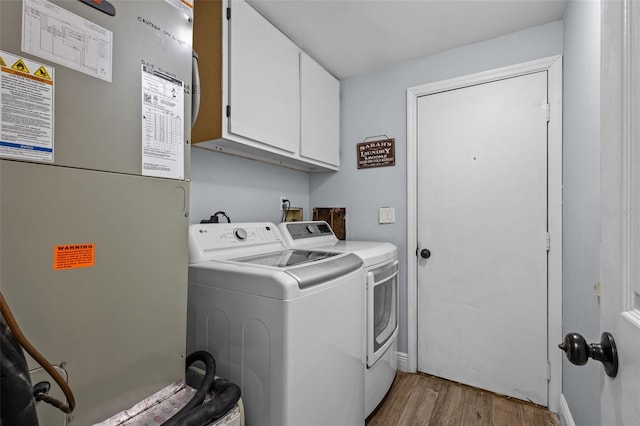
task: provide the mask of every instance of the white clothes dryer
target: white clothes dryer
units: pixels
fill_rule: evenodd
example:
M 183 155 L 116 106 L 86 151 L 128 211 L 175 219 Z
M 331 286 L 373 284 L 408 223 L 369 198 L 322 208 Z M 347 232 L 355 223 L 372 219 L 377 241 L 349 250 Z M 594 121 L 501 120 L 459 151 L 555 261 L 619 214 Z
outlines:
M 302 248 L 353 253 L 363 260 L 365 272 L 363 291 L 365 303 L 365 325 L 366 335 L 364 340 L 366 365 L 364 376 L 365 384 L 365 418 L 369 416 L 382 400 L 391 386 L 397 370 L 397 361 L 395 355 L 397 348 L 398 320 L 398 270 L 397 247 L 389 242 L 339 241 L 329 225 L 323 221 L 311 221 L 307 222 L 290 222 L 280 223 L 278 227 L 287 246 L 293 248 Z
M 189 250 L 187 347 L 189 351 L 208 350 L 217 362 L 217 375 L 227 378 L 241 387 L 247 426 L 278 425 L 364 425 L 364 393 L 363 374 L 364 362 L 360 340 L 364 326 L 364 303 L 361 296 L 361 284 L 364 275 L 361 259 L 352 254 L 306 249 L 290 249 L 285 246 L 276 226 L 271 223 L 192 224 L 189 229 Z

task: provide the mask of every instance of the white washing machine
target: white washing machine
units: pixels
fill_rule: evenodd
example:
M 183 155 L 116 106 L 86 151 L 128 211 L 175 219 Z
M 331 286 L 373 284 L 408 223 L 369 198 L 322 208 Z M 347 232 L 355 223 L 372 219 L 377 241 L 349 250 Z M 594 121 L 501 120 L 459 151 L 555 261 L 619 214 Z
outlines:
M 225 377 L 241 387 L 247 426 L 285 425 L 364 425 L 364 388 L 363 377 L 364 359 L 360 340 L 364 327 L 364 302 L 361 296 L 361 284 L 364 275 L 361 259 L 353 254 L 317 250 L 291 249 L 286 247 L 276 226 L 271 223 L 192 224 L 189 229 L 189 254 L 187 348 L 189 352 L 202 349 L 210 352 L 216 360 L 218 376 Z
M 365 383 L 365 418 L 375 409 L 387 393 L 394 379 L 397 369 L 397 361 L 395 355 L 397 348 L 398 320 L 398 270 L 397 247 L 391 243 L 383 242 L 345 241 L 338 240 L 329 225 L 323 221 L 312 222 L 287 222 L 277 225 L 287 246 L 294 248 L 311 248 L 329 251 L 350 252 L 360 257 L 364 261 L 365 276 L 363 289 L 366 315 L 365 322 L 366 326 L 365 349 L 366 354 Z

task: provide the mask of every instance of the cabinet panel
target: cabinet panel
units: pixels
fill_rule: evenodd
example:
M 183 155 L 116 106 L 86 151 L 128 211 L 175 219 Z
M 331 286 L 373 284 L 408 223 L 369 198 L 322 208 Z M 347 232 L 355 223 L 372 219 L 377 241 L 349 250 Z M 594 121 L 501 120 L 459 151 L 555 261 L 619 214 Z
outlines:
M 200 93 L 201 97 L 198 117 L 195 122 L 191 132 L 193 143 L 218 139 L 222 137 L 223 113 L 223 41 L 222 14 L 223 6 L 221 0 L 196 0 L 194 4 L 193 47 L 199 56 L 200 84 Z
M 304 157 L 338 166 L 340 161 L 339 156 L 339 96 L 340 86 L 339 81 L 324 69 L 305 53 L 301 52 L 300 57 L 301 79 L 301 138 L 300 155 Z
M 194 47 L 200 56 L 201 98 L 200 113 L 192 131 L 193 143 L 202 148 L 309 172 L 338 170 L 339 160 L 339 82 L 305 54 L 305 59 L 300 58 L 301 51 L 296 45 L 244 0 L 194 0 Z M 230 117 L 226 115 L 226 106 L 230 105 Z M 227 16 L 227 7 L 231 7 L 230 20 Z M 302 94 L 301 85 L 307 87 Z
M 1 193 L 0 287 L 25 335 L 51 362 L 67 361 L 65 369 L 77 403 L 72 425 L 90 425 L 109 417 L 145 398 L 184 375 L 184 358 L 186 337 L 188 252 L 187 241 L 189 186 L 187 182 L 15 161 L 0 160 Z M 59 245 L 91 243 L 95 249 L 93 266 L 69 269 L 54 269 L 54 251 Z M 38 365 L 29 358 L 29 367 L 33 369 Z
M 236 134 L 294 153 L 298 151 L 300 110 L 299 100 L 300 92 L 299 82 L 298 47 L 282 33 L 244 1 L 231 2 L 230 39 L 230 73 L 229 77 L 231 114 L 229 118 L 229 132 Z

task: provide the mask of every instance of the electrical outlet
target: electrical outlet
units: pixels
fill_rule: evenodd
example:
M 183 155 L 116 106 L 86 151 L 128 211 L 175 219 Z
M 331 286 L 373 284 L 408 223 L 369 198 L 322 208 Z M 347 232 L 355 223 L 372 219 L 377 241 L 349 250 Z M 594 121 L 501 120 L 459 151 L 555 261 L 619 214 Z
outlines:
M 280 196 L 279 206 L 279 210 L 282 211 L 283 211 L 288 207 L 288 203 L 284 201 L 288 199 L 287 198 L 286 196 Z

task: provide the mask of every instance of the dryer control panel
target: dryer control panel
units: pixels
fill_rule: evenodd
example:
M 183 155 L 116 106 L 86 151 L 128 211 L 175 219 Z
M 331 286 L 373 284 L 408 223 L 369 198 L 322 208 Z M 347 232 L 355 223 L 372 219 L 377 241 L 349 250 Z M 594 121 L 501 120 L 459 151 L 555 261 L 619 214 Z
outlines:
M 324 221 L 307 221 L 305 222 L 291 222 L 279 223 L 278 228 L 284 242 L 287 246 L 300 248 L 305 247 L 309 247 L 321 245 L 331 245 L 337 242 L 338 240 L 328 223 Z
M 287 231 L 293 240 L 305 238 L 324 236 L 334 236 L 333 231 L 327 223 L 323 221 L 317 221 L 315 222 L 293 222 L 285 224 Z

